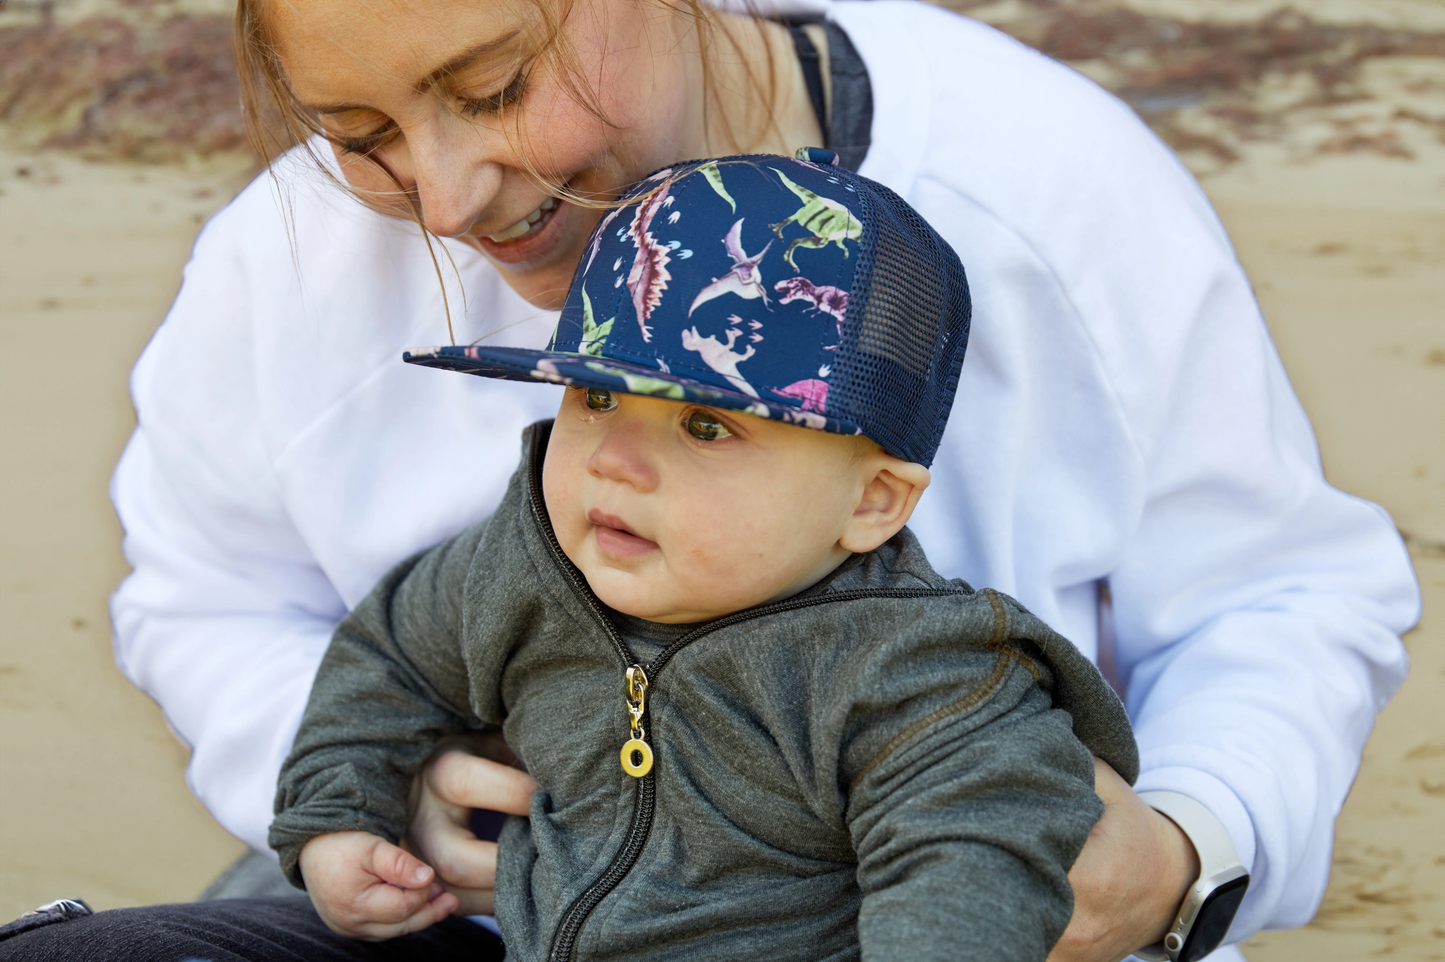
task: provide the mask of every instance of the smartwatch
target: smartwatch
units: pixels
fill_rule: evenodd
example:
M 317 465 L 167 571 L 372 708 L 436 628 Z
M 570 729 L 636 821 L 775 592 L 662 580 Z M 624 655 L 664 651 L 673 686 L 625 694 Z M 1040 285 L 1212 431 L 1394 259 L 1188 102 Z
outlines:
M 1201 873 L 1189 890 L 1178 911 L 1175 921 L 1162 941 L 1135 951 L 1134 956 L 1147 962 L 1199 962 L 1216 949 L 1223 941 L 1248 888 L 1249 874 L 1239 860 L 1231 838 L 1216 816 L 1195 799 L 1174 791 L 1140 792 L 1140 798 L 1148 805 L 1174 822 L 1189 838 L 1198 855 Z

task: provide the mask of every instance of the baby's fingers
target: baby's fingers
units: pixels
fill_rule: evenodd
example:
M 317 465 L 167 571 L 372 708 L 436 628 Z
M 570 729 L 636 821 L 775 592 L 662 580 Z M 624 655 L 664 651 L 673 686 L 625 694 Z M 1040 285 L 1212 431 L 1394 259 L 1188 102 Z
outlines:
M 377 883 L 364 892 L 353 908 L 354 922 L 348 927 L 362 938 L 385 939 L 421 930 L 452 914 L 459 906 L 458 898 L 435 884 L 419 889 L 403 889 L 384 883 Z
M 371 855 L 371 870 L 375 876 L 383 881 L 405 889 L 427 889 L 436 875 L 431 867 L 400 847 L 382 840 L 373 849 Z

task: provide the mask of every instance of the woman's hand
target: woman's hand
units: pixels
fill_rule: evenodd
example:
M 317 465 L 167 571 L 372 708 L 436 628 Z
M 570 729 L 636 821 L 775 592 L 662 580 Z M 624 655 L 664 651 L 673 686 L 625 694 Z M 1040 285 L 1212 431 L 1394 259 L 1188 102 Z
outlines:
M 1172 821 L 1147 806 L 1109 765 L 1095 758 L 1095 789 L 1107 808 L 1093 830 L 1068 876 L 1075 893 L 1074 913 L 1063 936 L 1048 957 L 1049 962 L 1117 962 L 1137 949 L 1160 941 L 1174 921 L 1174 915 L 1200 871 L 1197 853 L 1186 835 Z
M 477 839 L 469 827 L 470 809 L 479 808 L 526 816 L 536 784 L 528 774 L 507 765 L 457 749 L 446 751 L 434 758 L 423 771 L 414 792 L 407 844 L 419 857 L 436 870 L 438 881 L 459 899 L 456 915 L 491 914 L 497 857 L 497 843 Z

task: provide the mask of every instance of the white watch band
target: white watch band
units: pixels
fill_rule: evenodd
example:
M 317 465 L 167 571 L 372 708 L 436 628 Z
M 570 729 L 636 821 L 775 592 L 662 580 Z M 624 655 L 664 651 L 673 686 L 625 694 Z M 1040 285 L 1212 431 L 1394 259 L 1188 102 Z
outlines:
M 1181 829 L 1193 844 L 1200 863 L 1200 875 L 1187 895 L 1165 941 L 1136 951 L 1135 956 L 1148 962 L 1161 962 L 1176 958 L 1194 923 L 1200 904 L 1213 888 L 1222 881 L 1240 876 L 1244 872 L 1231 837 L 1219 819 L 1205 806 L 1189 796 L 1169 791 L 1140 792 L 1139 797 L 1149 806 L 1167 817 Z

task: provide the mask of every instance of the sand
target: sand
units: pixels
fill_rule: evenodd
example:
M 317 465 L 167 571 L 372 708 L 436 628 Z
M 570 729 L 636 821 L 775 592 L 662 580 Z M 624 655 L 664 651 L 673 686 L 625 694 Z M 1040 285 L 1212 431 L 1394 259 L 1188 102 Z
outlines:
M 125 681 L 111 661 L 107 595 L 127 570 L 119 550 L 120 530 L 106 496 L 108 477 L 133 424 L 126 384 L 129 369 L 179 286 L 180 272 L 199 224 L 234 192 L 236 161 L 196 170 L 89 165 L 62 155 L 0 155 L 0 774 L 0 916 L 8 918 L 58 896 L 80 896 L 101 907 L 193 898 L 243 847 L 216 826 L 183 785 L 186 749 L 170 734 L 157 707 Z
M 155 166 L 85 162 L 72 152 L 0 150 L 0 795 L 0 918 L 59 896 L 81 896 L 99 908 L 193 898 L 241 849 L 188 794 L 183 779 L 186 750 L 169 732 L 158 709 L 125 681 L 111 661 L 105 598 L 126 571 L 105 484 L 133 422 L 125 390 L 128 370 L 174 294 L 198 225 L 243 182 L 244 157 Z M 1382 717 L 1339 823 L 1334 873 L 1320 916 L 1304 930 L 1258 935 L 1246 948 L 1252 962 L 1353 960 L 1377 954 L 1412 960 L 1445 959 L 1445 712 L 1438 709 L 1445 680 L 1445 251 L 1445 145 L 1433 124 L 1445 115 L 1445 60 L 1398 57 L 1369 62 L 1360 69 L 1369 100 L 1289 107 L 1287 76 L 1247 93 L 1281 119 L 1269 137 L 1251 139 L 1226 130 L 1233 159 L 1205 151 L 1188 155 L 1236 242 L 1289 372 L 1317 431 L 1326 471 L 1336 486 L 1385 506 L 1408 537 L 1426 597 L 1425 621 L 1406 640 L 1415 661 L 1411 679 Z M 1319 0 L 1300 6 L 1322 21 L 1445 32 L 1445 8 L 1431 0 Z M 1126 0 L 1130 7 L 1156 14 L 1246 22 L 1280 7 L 1260 0 Z M 1335 151 L 1319 149 L 1343 124 L 1390 134 L 1409 149 L 1395 153 L 1379 138 Z M 1018 14 L 993 3 L 984 13 L 1005 21 Z M 1202 108 L 1189 124 L 1216 123 Z

